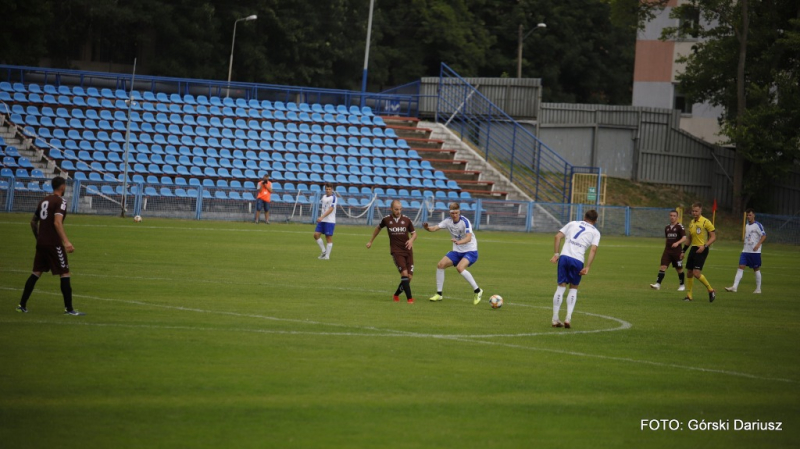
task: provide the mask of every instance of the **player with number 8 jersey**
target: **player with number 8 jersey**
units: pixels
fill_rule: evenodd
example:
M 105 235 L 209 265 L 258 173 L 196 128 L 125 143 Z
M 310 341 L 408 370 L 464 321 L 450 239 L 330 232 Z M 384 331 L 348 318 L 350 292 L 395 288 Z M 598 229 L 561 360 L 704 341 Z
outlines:
M 43 272 L 51 271 L 53 275 L 61 275 L 61 287 L 65 308 L 65 314 L 72 315 L 84 315 L 73 309 L 72 300 L 72 292 L 67 254 L 74 252 L 74 247 L 67 237 L 63 225 L 67 212 L 67 201 L 63 198 L 66 187 L 66 180 L 62 177 L 55 177 L 52 181 L 53 192 L 38 203 L 30 224 L 37 241 L 32 273 L 26 282 L 17 311 L 27 313 L 27 302 L 33 291 L 36 283 Z
M 572 315 L 577 299 L 577 292 L 582 276 L 587 275 L 595 256 L 600 239 L 600 233 L 595 226 L 598 216 L 596 210 L 589 210 L 584 215 L 584 221 L 573 221 L 564 226 L 555 236 L 555 253 L 550 262 L 558 264 L 557 280 L 558 286 L 553 299 L 553 311 L 552 326 L 570 328 Z M 560 307 L 563 301 L 563 295 L 567 288 L 569 283 L 569 290 L 567 298 L 567 315 L 563 324 L 559 319 Z M 590 249 L 588 260 L 584 261 L 586 249 Z M 559 252 L 562 239 L 566 241 Z

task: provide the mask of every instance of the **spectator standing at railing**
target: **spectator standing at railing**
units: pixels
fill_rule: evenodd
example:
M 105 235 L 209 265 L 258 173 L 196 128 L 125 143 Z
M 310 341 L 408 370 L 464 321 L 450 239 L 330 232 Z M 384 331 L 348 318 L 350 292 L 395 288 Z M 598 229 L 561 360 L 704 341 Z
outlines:
M 270 224 L 269 219 L 270 211 L 271 195 L 273 190 L 271 181 L 269 179 L 269 174 L 264 174 L 263 179 L 257 183 L 257 189 L 256 212 L 255 223 L 258 224 L 259 220 L 259 212 L 264 210 L 265 224 Z

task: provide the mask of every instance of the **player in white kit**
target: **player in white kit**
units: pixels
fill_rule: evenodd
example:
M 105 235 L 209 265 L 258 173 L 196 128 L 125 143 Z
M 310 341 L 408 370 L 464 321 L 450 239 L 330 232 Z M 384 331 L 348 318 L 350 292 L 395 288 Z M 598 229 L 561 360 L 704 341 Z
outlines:
M 746 267 L 751 267 L 754 271 L 756 283 L 756 288 L 753 293 L 760 294 L 762 277 L 760 270 L 761 264 L 761 253 L 763 244 L 767 236 L 762 224 L 756 221 L 753 209 L 746 209 L 746 215 L 747 223 L 745 227 L 745 234 L 743 250 L 740 256 L 739 266 L 735 278 L 733 286 L 724 288 L 729 292 L 736 292 Z
M 321 249 L 321 253 L 318 259 L 329 260 L 332 249 L 332 241 L 336 220 L 337 197 L 331 184 L 324 184 L 325 192 L 320 201 L 320 213 L 313 237 Z M 324 243 L 321 237 L 322 234 L 326 235 L 327 247 Z
M 437 225 L 431 226 L 427 223 L 423 223 L 423 228 L 430 232 L 434 232 L 444 228 L 450 232 L 453 249 L 442 258 L 437 265 L 436 281 L 437 285 L 437 293 L 431 297 L 429 301 L 441 301 L 446 268 L 455 266 L 457 270 L 474 289 L 473 304 L 477 304 L 481 301 L 483 292 L 479 287 L 471 274 L 467 269 L 478 260 L 477 240 L 473 233 L 470 221 L 465 217 L 461 216 L 459 204 L 454 202 L 449 205 L 450 217 L 442 221 Z
M 553 309 L 552 326 L 570 328 L 572 315 L 577 299 L 578 286 L 581 281 L 581 277 L 588 274 L 592 263 L 595 257 L 600 238 L 600 232 L 594 227 L 599 214 L 594 210 L 589 210 L 584 215 L 584 220 L 571 222 L 564 226 L 555 236 L 555 254 L 551 259 L 551 263 L 558 263 L 557 281 L 558 285 L 553 301 Z M 569 290 L 567 298 L 567 315 L 563 324 L 559 319 L 559 312 L 563 299 L 563 295 L 567 288 L 569 283 Z M 590 250 L 588 258 L 584 263 L 586 249 Z M 559 253 L 561 239 L 565 239 L 564 245 Z

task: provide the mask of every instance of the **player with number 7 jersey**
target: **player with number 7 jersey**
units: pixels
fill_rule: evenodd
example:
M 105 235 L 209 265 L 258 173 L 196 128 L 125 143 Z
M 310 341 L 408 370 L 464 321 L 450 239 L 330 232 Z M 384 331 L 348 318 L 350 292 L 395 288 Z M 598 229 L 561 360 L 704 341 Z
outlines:
M 570 328 L 572 315 L 577 299 L 577 292 L 582 276 L 587 275 L 595 256 L 600 239 L 600 233 L 595 226 L 598 216 L 596 210 L 589 210 L 584 215 L 584 221 L 571 221 L 556 234 L 554 247 L 555 253 L 550 262 L 558 264 L 557 279 L 558 286 L 553 299 L 553 311 L 552 326 Z M 563 295 L 567 288 L 569 283 L 569 290 L 567 298 L 567 315 L 563 324 L 559 319 L 560 307 L 563 301 Z M 587 261 L 584 257 L 587 249 L 591 249 Z M 561 239 L 565 240 L 561 249 Z

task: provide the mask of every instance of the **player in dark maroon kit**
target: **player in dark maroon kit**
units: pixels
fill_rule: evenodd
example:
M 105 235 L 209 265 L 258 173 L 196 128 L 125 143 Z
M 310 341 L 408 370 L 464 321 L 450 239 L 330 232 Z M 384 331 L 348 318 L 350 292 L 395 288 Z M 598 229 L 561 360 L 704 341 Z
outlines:
M 661 263 L 656 283 L 650 285 L 650 287 L 657 290 L 661 288 L 661 283 L 665 277 L 665 273 L 670 264 L 674 266 L 678 274 L 680 284 L 677 291 L 685 291 L 683 265 L 684 251 L 682 247 L 684 242 L 688 242 L 683 225 L 678 220 L 678 212 L 674 210 L 669 212 L 670 220 L 670 224 L 665 227 L 665 235 L 666 239 L 665 248 L 662 254 Z
M 53 193 L 39 202 L 30 224 L 37 241 L 32 273 L 26 282 L 20 303 L 16 309 L 18 312 L 27 313 L 26 304 L 39 278 L 43 272 L 51 271 L 53 275 L 61 275 L 61 286 L 65 307 L 65 314 L 78 316 L 84 314 L 73 309 L 69 267 L 67 253 L 74 252 L 74 247 L 67 237 L 63 227 L 63 222 L 67 214 L 67 202 L 63 197 L 66 187 L 66 180 L 62 177 L 54 177 L 52 182 Z
M 401 275 L 401 281 L 393 297 L 394 302 L 399 302 L 399 296 L 404 290 L 409 304 L 414 302 L 410 286 L 410 282 L 413 276 L 414 263 L 413 258 L 413 243 L 417 237 L 412 220 L 403 214 L 400 200 L 394 200 L 391 205 L 392 214 L 384 217 L 375 229 L 370 240 L 365 246 L 369 249 L 382 228 L 386 228 L 390 238 L 390 251 L 396 266 Z

